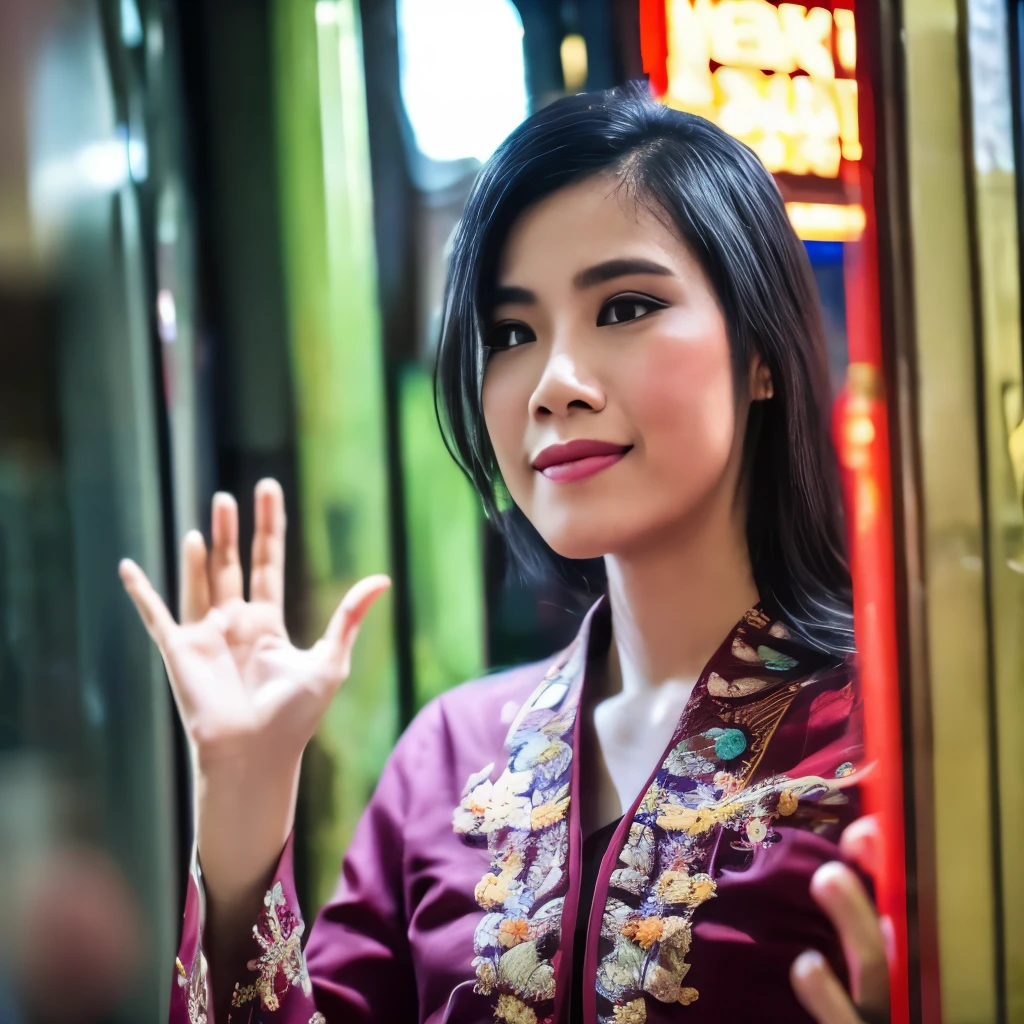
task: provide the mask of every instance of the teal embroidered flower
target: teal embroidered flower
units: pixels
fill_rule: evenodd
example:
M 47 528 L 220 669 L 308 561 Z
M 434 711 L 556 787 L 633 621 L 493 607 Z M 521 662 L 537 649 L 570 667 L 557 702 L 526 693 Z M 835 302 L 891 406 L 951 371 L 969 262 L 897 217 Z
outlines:
M 791 670 L 797 665 L 797 660 L 790 656 L 777 651 L 770 647 L 762 645 L 757 648 L 757 654 L 765 666 L 771 671 L 784 672 Z
M 731 760 L 739 756 L 745 751 L 747 744 L 746 737 L 741 730 L 733 728 L 724 731 L 715 741 L 715 753 L 723 761 Z

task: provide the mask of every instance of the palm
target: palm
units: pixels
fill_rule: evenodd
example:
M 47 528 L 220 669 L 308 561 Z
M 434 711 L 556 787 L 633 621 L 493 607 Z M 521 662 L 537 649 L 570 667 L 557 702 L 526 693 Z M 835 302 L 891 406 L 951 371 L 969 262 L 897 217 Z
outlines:
M 283 753 L 301 753 L 337 687 L 347 677 L 351 647 L 363 615 L 388 584 L 386 577 L 369 577 L 351 589 L 320 640 L 309 649 L 296 648 L 289 640 L 283 617 L 283 560 L 285 521 L 283 498 L 278 484 L 266 480 L 257 489 L 249 601 L 244 599 L 237 540 L 237 509 L 232 499 L 219 494 L 213 508 L 213 543 L 209 556 L 202 536 L 193 531 L 183 541 L 181 622 L 177 624 L 140 569 L 132 563 L 122 564 L 122 578 L 148 629 L 161 650 L 186 733 L 200 761 L 244 755 L 263 745 L 272 733 L 275 748 Z

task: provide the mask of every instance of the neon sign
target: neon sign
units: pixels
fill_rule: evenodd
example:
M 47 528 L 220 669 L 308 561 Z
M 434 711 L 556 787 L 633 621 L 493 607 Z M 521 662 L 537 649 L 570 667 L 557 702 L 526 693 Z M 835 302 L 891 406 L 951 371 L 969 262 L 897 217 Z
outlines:
M 831 179 L 839 178 L 842 160 L 857 161 L 861 158 L 857 108 L 856 37 L 853 10 L 783 3 L 777 6 L 764 0 L 667 0 L 665 7 L 665 92 L 662 98 L 667 104 L 708 118 L 750 146 L 772 172 Z

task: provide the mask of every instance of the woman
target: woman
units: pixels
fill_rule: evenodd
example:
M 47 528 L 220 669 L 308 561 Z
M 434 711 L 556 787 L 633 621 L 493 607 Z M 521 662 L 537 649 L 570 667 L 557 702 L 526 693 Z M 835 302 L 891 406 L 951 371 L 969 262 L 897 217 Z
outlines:
M 396 746 L 346 855 L 337 894 L 315 922 L 304 958 L 289 846 L 301 753 L 347 669 L 357 628 L 388 579 L 374 576 L 355 585 L 312 650 L 294 649 L 281 622 L 284 499 L 273 481 L 258 486 L 249 602 L 244 601 L 234 501 L 214 499 L 211 552 L 196 532 L 184 539 L 182 625 L 177 625 L 134 563 L 123 563 L 122 579 L 163 654 L 194 758 L 198 849 L 188 901 L 171 1019 L 286 1022 L 415 1021 L 730 1021 L 754 1014 L 771 1021 L 855 1018 L 832 973 L 848 974 L 831 917 L 840 921 L 863 990 L 884 1007 L 875 924 L 850 872 L 831 866 L 842 827 L 858 815 L 859 699 L 851 669 L 852 615 L 835 468 L 826 430 L 827 389 L 817 304 L 806 258 L 772 179 L 748 149 L 706 121 L 657 105 L 638 89 L 557 101 L 517 129 L 482 170 L 452 244 L 437 372 L 440 417 L 449 446 L 524 562 L 549 558 L 569 573 L 603 558 L 605 594 L 589 610 L 574 644 L 550 661 L 491 676 L 448 692 L 423 710 Z

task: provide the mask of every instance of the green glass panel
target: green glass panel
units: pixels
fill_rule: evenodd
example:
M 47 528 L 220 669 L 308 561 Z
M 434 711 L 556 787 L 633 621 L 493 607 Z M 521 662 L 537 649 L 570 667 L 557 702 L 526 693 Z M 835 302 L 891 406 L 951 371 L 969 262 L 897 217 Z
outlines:
M 417 708 L 452 686 L 482 674 L 485 666 L 481 509 L 474 491 L 445 448 L 435 419 L 431 374 L 417 365 L 405 367 L 401 380 L 401 437 L 405 500 L 405 517 L 413 614 L 413 659 Z
M 372 223 L 372 191 L 357 3 L 349 1 L 275 0 L 272 7 L 283 253 L 298 422 L 299 504 L 309 581 L 309 641 L 322 629 L 344 592 L 358 577 L 389 569 L 387 489 L 383 406 L 384 390 Z M 386 597 L 372 610 L 360 634 L 349 679 L 330 708 L 314 746 L 306 755 L 311 784 L 306 842 L 313 902 L 320 905 L 335 886 L 339 860 L 396 736 L 397 704 L 390 603 Z

